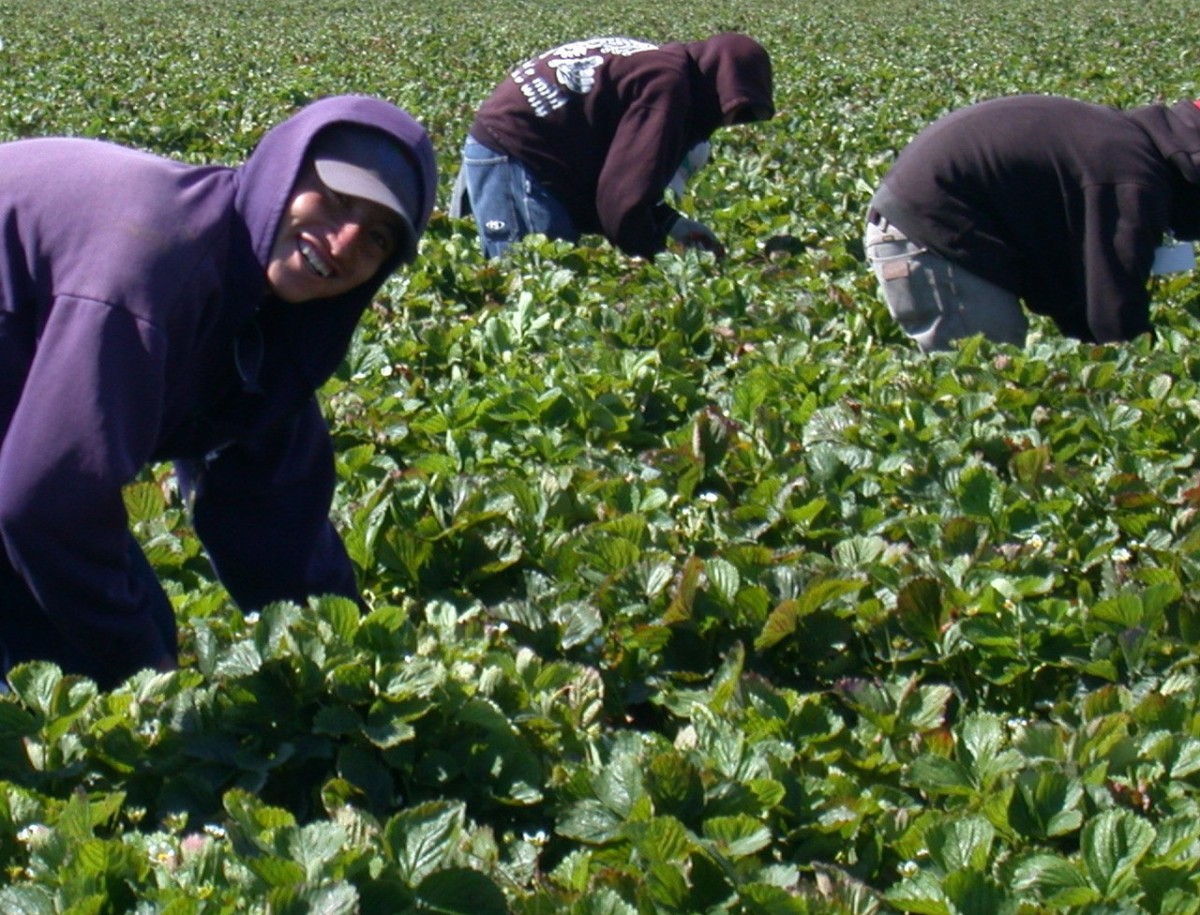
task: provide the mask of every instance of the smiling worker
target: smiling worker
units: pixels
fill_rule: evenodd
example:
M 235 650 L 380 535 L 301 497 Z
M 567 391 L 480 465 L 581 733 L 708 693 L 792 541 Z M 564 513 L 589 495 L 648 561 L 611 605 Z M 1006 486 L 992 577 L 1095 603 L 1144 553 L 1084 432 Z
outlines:
M 177 659 L 173 609 L 129 529 L 121 491 L 149 462 L 171 460 L 192 506 L 194 526 L 222 582 L 242 608 L 329 592 L 358 599 L 353 569 L 328 516 L 335 479 L 330 438 L 314 395 L 342 359 L 360 315 L 389 274 L 413 260 L 432 207 L 436 177 L 433 149 L 423 128 L 405 112 L 378 99 L 345 95 L 313 103 L 267 133 L 242 167 L 191 166 L 97 140 L 50 138 L 0 144 L 0 663 L 5 674 L 18 662 L 43 658 L 109 686 L 142 668 L 172 669 Z

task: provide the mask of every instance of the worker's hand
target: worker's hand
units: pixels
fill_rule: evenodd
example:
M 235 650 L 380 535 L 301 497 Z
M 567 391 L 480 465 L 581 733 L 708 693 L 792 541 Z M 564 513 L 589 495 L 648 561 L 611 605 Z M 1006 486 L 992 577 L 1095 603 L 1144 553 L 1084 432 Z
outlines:
M 681 215 L 672 225 L 668 232 L 670 238 L 685 247 L 698 247 L 712 252 L 719 258 L 724 256 L 725 250 L 721 243 L 708 227 L 701 223 Z

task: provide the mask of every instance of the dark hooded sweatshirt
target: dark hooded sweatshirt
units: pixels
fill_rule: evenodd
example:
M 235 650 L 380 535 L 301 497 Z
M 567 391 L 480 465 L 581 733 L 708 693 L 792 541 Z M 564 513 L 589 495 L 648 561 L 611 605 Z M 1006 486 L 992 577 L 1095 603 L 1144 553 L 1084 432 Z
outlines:
M 469 132 L 476 140 L 519 161 L 565 206 L 580 232 L 600 232 L 628 254 L 648 256 L 664 249 L 667 230 L 679 215 L 663 202 L 663 193 L 687 151 L 725 123 L 768 119 L 773 115 L 771 63 L 766 52 L 753 38 L 728 32 L 702 41 L 657 46 L 628 38 L 595 38 L 554 48 L 518 66 L 479 109 Z
M 916 242 L 1021 297 L 1031 311 L 1051 317 L 1064 333 L 1083 340 L 1105 342 L 1127 340 L 1150 329 L 1148 280 L 1155 250 L 1169 229 L 1180 239 L 1200 238 L 1200 109 L 1190 100 L 1172 106 L 1152 105 L 1127 111 L 1056 97 L 1020 96 L 984 102 L 952 113 L 924 130 L 897 158 L 872 206 Z
M 193 503 L 195 527 L 223 583 L 237 602 L 249 610 L 270 601 L 330 592 L 358 598 L 352 567 L 328 517 L 334 482 L 331 443 L 313 394 L 342 359 L 357 320 L 397 261 L 385 264 L 370 281 L 338 297 L 289 305 L 268 296 L 265 273 L 281 218 L 314 136 L 334 124 L 359 124 L 386 132 L 409 153 L 424 181 L 424 202 L 415 230 L 423 230 L 434 198 L 434 154 L 423 129 L 399 108 L 373 98 L 341 97 L 317 101 L 267 133 L 242 167 L 190 166 L 100 141 L 56 138 L 0 144 L 0 639 L 5 665 L 40 657 L 108 684 L 176 654 L 167 600 L 129 530 L 121 491 L 149 461 L 172 460 Z

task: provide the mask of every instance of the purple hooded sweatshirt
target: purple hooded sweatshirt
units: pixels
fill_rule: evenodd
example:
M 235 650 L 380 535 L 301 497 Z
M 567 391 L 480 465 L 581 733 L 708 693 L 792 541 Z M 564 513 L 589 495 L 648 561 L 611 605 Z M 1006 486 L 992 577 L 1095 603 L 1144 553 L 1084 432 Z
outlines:
M 410 156 L 423 186 L 423 202 L 413 221 L 418 237 L 430 217 L 436 178 L 433 150 L 423 128 L 402 110 L 375 98 L 339 97 L 317 101 L 268 132 L 241 168 L 186 165 L 101 141 L 59 138 L 26 140 L 0 145 L 0 642 L 4 670 L 25 659 L 44 658 L 109 685 L 143 667 L 165 664 L 177 655 L 169 603 L 129 530 L 121 491 L 149 461 L 172 460 L 193 506 L 194 524 L 221 580 L 241 607 L 329 592 L 358 598 L 352 567 L 328 516 L 335 478 L 330 440 L 313 393 L 340 363 L 361 313 L 400 259 L 398 254 L 365 283 L 338 297 L 292 305 L 270 297 L 265 279 L 275 237 L 313 138 L 325 128 L 352 123 L 385 132 Z
M 478 110 L 469 132 L 478 142 L 518 159 L 566 208 L 579 232 L 600 232 L 628 254 L 648 256 L 664 249 L 668 229 L 679 215 L 663 201 L 663 193 L 687 151 L 724 124 L 766 120 L 774 115 L 771 62 L 767 51 L 751 37 L 736 33 L 722 33 L 702 41 L 656 45 L 623 37 L 593 38 L 549 50 L 515 68 Z

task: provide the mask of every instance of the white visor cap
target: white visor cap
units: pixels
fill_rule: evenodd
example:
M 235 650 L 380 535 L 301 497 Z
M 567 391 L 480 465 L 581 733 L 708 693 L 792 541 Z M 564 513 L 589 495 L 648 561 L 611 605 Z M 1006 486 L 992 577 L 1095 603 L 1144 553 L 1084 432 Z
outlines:
M 416 169 L 400 145 L 381 132 L 357 125 L 341 125 L 327 129 L 318 136 L 312 147 L 312 160 L 318 176 L 325 185 L 336 192 L 365 199 L 386 207 L 398 216 L 402 225 L 402 237 L 397 240 L 401 263 L 411 263 L 416 256 L 418 238 L 414 226 L 413 214 L 420 213 L 421 181 Z

